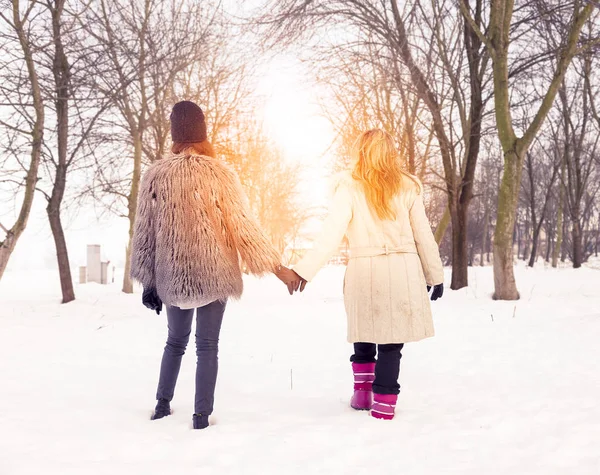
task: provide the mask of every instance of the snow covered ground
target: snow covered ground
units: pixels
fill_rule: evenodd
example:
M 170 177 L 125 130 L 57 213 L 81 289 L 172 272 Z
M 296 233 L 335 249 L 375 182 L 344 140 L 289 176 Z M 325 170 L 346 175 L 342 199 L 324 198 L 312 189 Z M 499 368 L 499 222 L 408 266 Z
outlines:
M 173 405 L 174 415 L 160 421 L 149 421 L 166 332 L 165 320 L 142 307 L 139 295 L 121 295 L 117 286 L 82 285 L 76 289 L 78 301 L 60 306 L 55 273 L 7 273 L 0 285 L 0 474 L 296 474 L 570 474 L 600 474 L 600 271 L 591 267 L 578 270 L 518 267 L 517 280 L 523 298 L 517 302 L 492 302 L 492 268 L 471 268 L 471 288 L 448 293 L 434 307 L 437 337 L 406 346 L 401 371 L 402 393 L 394 422 L 376 421 L 347 407 L 352 385 L 342 297 L 342 267 L 325 268 L 304 294 L 290 298 L 276 279 L 247 280 L 244 300 L 230 305 L 223 328 L 214 426 L 204 431 L 190 430 L 193 396 L 194 348 L 188 348 Z

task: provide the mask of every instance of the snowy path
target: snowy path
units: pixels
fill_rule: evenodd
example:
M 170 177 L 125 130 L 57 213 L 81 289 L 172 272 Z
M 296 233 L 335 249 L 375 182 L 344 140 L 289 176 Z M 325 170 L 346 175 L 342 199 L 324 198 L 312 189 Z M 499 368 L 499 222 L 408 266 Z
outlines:
M 53 282 L 54 275 L 6 275 L 0 287 L 0 474 L 155 474 L 180 473 L 225 474 L 359 474 L 372 473 L 433 474 L 600 474 L 600 270 L 518 270 L 517 277 L 523 298 L 517 303 L 491 301 L 491 268 L 472 270 L 470 289 L 449 293 L 434 306 L 437 336 L 427 341 L 408 345 L 404 353 L 398 418 L 390 423 L 376 421 L 347 407 L 352 383 L 348 359 L 351 349 L 346 342 L 342 295 L 342 268 L 327 268 L 304 294 L 291 299 L 275 279 L 248 280 L 244 301 L 230 305 L 223 328 L 215 417 L 216 425 L 205 431 L 190 431 L 193 394 L 194 348 L 188 348 L 173 406 L 174 415 L 157 422 L 149 421 L 165 333 L 165 320 L 142 308 L 138 296 L 121 295 L 117 286 L 103 287 L 91 284 L 77 288 L 78 301 L 65 306 L 57 305 L 57 288 L 34 292 L 30 283 Z

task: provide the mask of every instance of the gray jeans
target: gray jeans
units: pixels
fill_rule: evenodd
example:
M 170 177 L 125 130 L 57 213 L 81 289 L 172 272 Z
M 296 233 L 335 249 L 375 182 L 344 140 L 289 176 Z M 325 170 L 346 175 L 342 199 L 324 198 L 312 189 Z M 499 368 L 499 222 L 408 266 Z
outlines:
M 214 395 L 218 370 L 218 342 L 223 316 L 226 306 L 226 302 L 216 301 L 196 310 L 197 316 L 196 331 L 195 335 L 197 360 L 196 377 L 196 389 L 194 410 L 196 414 L 210 415 L 213 411 Z M 157 399 L 172 400 L 181 364 L 190 336 L 194 313 L 194 309 L 183 310 L 177 307 L 167 306 L 168 328 L 168 337 L 162 360 L 157 395 Z

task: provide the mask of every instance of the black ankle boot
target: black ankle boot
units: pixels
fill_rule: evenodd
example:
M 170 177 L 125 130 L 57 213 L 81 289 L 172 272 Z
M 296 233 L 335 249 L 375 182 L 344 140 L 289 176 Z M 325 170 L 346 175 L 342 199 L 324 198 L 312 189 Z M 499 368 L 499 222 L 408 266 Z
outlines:
M 208 427 L 209 425 L 208 416 L 206 415 L 198 414 L 194 414 L 193 417 L 193 428 L 196 429 L 204 429 Z
M 159 399 L 156 406 L 155 411 L 150 420 L 156 420 L 171 415 L 170 403 L 167 399 Z

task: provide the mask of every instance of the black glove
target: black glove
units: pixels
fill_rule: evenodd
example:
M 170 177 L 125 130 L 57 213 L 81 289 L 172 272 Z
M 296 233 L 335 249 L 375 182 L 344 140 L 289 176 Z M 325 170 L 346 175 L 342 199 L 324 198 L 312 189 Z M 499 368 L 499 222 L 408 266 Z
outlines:
M 155 311 L 159 316 L 162 309 L 162 304 L 163 304 L 154 287 L 148 288 L 148 289 L 144 288 L 142 297 L 142 301 L 145 306 L 150 309 Z
M 443 282 L 442 284 L 438 284 L 434 286 L 434 289 L 431 295 L 431 300 L 434 301 L 442 297 L 444 291 L 444 287 Z M 431 286 L 427 285 L 427 289 L 428 293 L 431 289 Z

